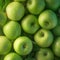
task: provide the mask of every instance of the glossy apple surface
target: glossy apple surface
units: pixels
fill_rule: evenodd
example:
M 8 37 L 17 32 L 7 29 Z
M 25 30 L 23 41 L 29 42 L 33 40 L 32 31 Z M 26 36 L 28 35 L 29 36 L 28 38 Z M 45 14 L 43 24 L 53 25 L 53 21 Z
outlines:
M 4 36 L 0 36 L 0 55 L 4 55 L 9 53 L 11 49 L 12 45 L 10 41 L 8 40 L 10 39 L 6 39 L 8 38 Z
M 10 2 L 12 3 L 8 4 L 7 8 L 6 6 L 6 11 L 7 15 L 10 20 L 19 21 L 24 15 L 25 10 L 23 5 L 21 3 L 17 2 Z
M 8 38 L 13 41 L 14 40 L 19 36 L 21 35 L 21 29 L 20 24 L 14 21 L 10 21 L 3 27 L 3 31 L 4 33 L 7 37 Z
M 20 55 L 27 55 L 32 51 L 33 45 L 31 39 L 27 38 L 29 37 L 23 36 L 18 38 L 17 38 L 14 43 L 13 45 L 14 49 L 16 52 L 17 53 Z
M 52 46 L 53 51 L 56 56 L 60 57 L 60 37 L 57 37 L 55 40 L 54 44 Z
M 50 49 L 46 48 L 39 48 L 41 49 L 37 52 L 36 56 L 36 60 L 54 60 L 54 56 L 52 51 Z
M 24 31 L 30 34 L 34 34 L 39 28 L 38 20 L 36 16 L 32 15 L 28 15 L 23 19 L 21 24 Z
M 17 54 L 13 52 L 8 54 L 4 57 L 4 60 L 24 60 L 21 58 L 22 57 Z
M 54 38 L 52 33 L 51 32 L 51 31 L 45 29 L 41 29 L 34 35 L 34 39 L 37 44 L 41 47 L 48 47 L 52 44 L 53 40 L 53 38 Z
M 1 11 L 0 12 L 0 26 L 4 26 L 5 25 L 7 21 L 7 17 L 5 13 Z
M 43 0 L 28 0 L 27 3 L 27 8 L 30 13 L 37 15 L 43 11 L 45 7 L 45 1 Z
M 54 29 L 52 28 L 56 27 L 58 19 L 57 21 L 57 17 L 55 13 L 51 10 L 46 10 L 42 12 L 39 16 L 39 17 L 38 21 L 41 27 L 45 29 Z
M 46 2 L 46 6 L 51 9 L 55 11 L 56 10 L 58 9 L 60 4 L 60 0 L 45 0 Z

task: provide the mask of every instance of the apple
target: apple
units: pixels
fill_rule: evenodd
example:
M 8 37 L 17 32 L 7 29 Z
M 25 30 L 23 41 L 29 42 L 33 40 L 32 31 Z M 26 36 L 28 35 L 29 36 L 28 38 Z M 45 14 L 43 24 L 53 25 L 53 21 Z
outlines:
M 45 29 L 41 29 L 34 35 L 34 39 L 37 44 L 41 47 L 48 47 L 52 44 L 53 40 L 53 38 L 54 38 L 52 33 L 51 32 L 51 31 Z
M 0 55 L 4 55 L 9 53 L 11 49 L 12 45 L 8 38 L 4 36 L 0 36 Z
M 15 40 L 13 45 L 14 49 L 16 52 L 17 53 L 20 55 L 27 55 L 32 51 L 33 45 L 31 39 L 25 36 L 22 36 L 20 37 Z
M 39 16 L 39 17 L 38 21 L 41 27 L 45 29 L 54 29 L 52 28 L 56 27 L 58 19 L 57 21 L 57 17 L 55 13 L 51 10 L 46 10 L 42 12 Z
M 3 27 L 3 31 L 7 38 L 9 38 L 12 42 L 14 40 L 21 35 L 21 28 L 19 23 L 14 21 L 10 21 Z
M 7 5 L 6 10 L 7 15 L 10 20 L 18 21 L 21 20 L 22 17 L 24 16 L 25 10 L 24 6 L 20 3 L 18 2 L 11 2 L 11 3 Z
M 40 49 L 36 54 L 36 60 L 54 60 L 54 56 L 51 50 L 47 48 L 40 48 Z
M 7 21 L 7 17 L 5 13 L 1 11 L 0 12 L 0 25 L 1 27 L 5 25 Z
M 23 19 L 21 24 L 24 31 L 30 34 L 34 34 L 39 28 L 38 20 L 36 16 L 32 15 L 28 15 Z
M 30 13 L 37 15 L 39 14 L 44 10 L 45 6 L 45 1 L 43 0 L 28 0 L 27 3 L 27 8 Z
M 12 52 L 8 54 L 4 57 L 4 60 L 23 60 L 21 56 L 20 56 L 14 52 Z
M 46 2 L 46 6 L 51 9 L 55 11 L 56 10 L 58 9 L 60 4 L 60 0 L 45 0 Z
M 60 37 L 56 37 L 58 38 L 55 38 L 55 40 L 52 46 L 52 49 L 55 55 L 59 57 L 60 57 Z

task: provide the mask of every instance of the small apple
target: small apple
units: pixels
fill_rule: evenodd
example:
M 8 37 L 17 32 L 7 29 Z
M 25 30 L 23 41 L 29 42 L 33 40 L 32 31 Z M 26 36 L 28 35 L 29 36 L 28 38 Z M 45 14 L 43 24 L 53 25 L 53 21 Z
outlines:
M 41 29 L 34 35 L 34 39 L 37 44 L 41 47 L 48 47 L 52 44 L 53 40 L 53 33 L 52 35 L 51 31 L 45 29 Z
M 38 20 L 41 27 L 45 29 L 54 29 L 52 28 L 56 27 L 58 19 L 57 21 L 57 17 L 55 13 L 51 10 L 46 10 L 39 15 L 39 20 Z
M 29 38 L 25 36 L 20 36 L 22 37 L 17 38 L 14 43 L 13 45 L 14 49 L 16 52 L 17 53 L 20 55 L 28 55 L 32 50 L 33 46 L 32 42 Z
M 13 41 L 14 40 L 19 36 L 20 36 L 21 32 L 21 29 L 20 24 L 14 21 L 10 21 L 3 27 L 3 31 L 4 33 L 7 37 L 8 38 Z
M 9 4 L 8 5 L 6 8 L 6 11 L 8 18 L 12 20 L 17 21 L 21 20 L 21 19 L 24 15 L 25 11 L 24 7 L 21 3 L 17 2 L 12 2 Z
M 46 6 L 51 9 L 55 11 L 56 10 L 58 9 L 60 4 L 60 0 L 45 0 L 46 2 Z
M 55 40 L 55 41 L 52 46 L 52 49 L 53 51 L 56 56 L 60 57 L 60 37 L 57 37 Z
M 45 1 L 43 0 L 28 0 L 27 3 L 27 9 L 28 9 L 30 13 L 37 15 L 43 11 L 45 7 Z
M 47 48 L 39 48 L 41 49 L 37 52 L 36 56 L 36 60 L 54 60 L 54 56 L 51 50 Z
M 4 26 L 5 25 L 7 21 L 7 17 L 5 13 L 1 11 L 0 12 L 0 26 Z
M 13 52 L 8 54 L 4 57 L 4 60 L 23 60 L 22 57 L 17 54 Z
M 36 16 L 32 15 L 29 15 L 27 16 L 23 19 L 21 24 L 24 31 L 30 34 L 34 34 L 39 28 L 38 20 Z
M 8 38 L 4 36 L 0 36 L 0 55 L 4 55 L 10 52 L 12 45 L 10 41 L 8 40 L 10 39 L 6 39 Z

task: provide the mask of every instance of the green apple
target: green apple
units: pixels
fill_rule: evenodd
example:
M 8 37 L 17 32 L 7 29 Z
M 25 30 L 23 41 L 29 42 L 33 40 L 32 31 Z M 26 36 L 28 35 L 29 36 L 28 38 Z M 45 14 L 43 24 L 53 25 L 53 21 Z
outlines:
M 17 2 L 12 2 L 9 4 L 8 5 L 6 8 L 6 11 L 8 18 L 12 20 L 17 21 L 21 20 L 21 19 L 24 15 L 25 11 L 24 7 L 21 3 Z
M 60 0 L 45 0 L 46 2 L 46 6 L 51 9 L 55 11 L 56 10 L 58 9 L 60 4 Z
M 58 19 L 57 21 L 57 17 L 55 13 L 51 10 L 46 10 L 42 12 L 39 16 L 39 17 L 38 21 L 41 27 L 45 29 L 54 29 L 52 28 L 56 27 Z
M 3 31 L 4 33 L 7 37 L 8 38 L 13 41 L 14 40 L 19 36 L 21 35 L 21 29 L 20 24 L 14 21 L 10 21 L 3 27 Z
M 5 25 L 7 21 L 7 17 L 5 13 L 1 11 L 0 12 L 0 26 L 4 26 Z
M 51 50 L 47 48 L 39 48 L 41 49 L 37 52 L 36 56 L 36 60 L 54 60 L 54 56 Z
M 27 9 L 28 9 L 30 13 L 37 15 L 43 11 L 45 7 L 45 1 L 43 0 L 28 0 L 27 3 Z
M 23 60 L 22 57 L 17 54 L 13 52 L 8 54 L 4 57 L 4 60 Z
M 55 40 L 55 41 L 52 46 L 52 49 L 53 51 L 56 56 L 60 57 L 60 37 L 57 37 Z
M 16 52 L 17 53 L 20 55 L 27 55 L 32 51 L 33 45 L 31 39 L 29 39 L 29 38 L 25 36 L 20 36 L 22 37 L 17 38 L 14 43 L 13 45 L 14 49 Z
M 4 55 L 10 52 L 12 45 L 10 41 L 8 40 L 10 39 L 6 39 L 8 38 L 4 36 L 0 36 L 0 55 Z
M 36 16 L 32 15 L 29 15 L 27 16 L 23 19 L 21 24 L 24 31 L 30 34 L 34 34 L 39 28 L 38 20 Z
M 41 29 L 34 35 L 34 39 L 37 44 L 41 47 L 48 47 L 52 44 L 53 40 L 53 33 L 52 35 L 51 31 L 45 29 Z

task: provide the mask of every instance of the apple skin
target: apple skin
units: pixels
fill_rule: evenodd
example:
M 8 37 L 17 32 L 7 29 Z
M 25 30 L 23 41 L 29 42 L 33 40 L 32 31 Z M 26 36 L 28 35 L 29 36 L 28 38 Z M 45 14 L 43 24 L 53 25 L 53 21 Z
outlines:
M 10 21 L 3 27 L 3 31 L 4 33 L 7 37 L 8 38 L 12 41 L 16 39 L 17 37 L 21 35 L 21 29 L 20 24 L 14 21 Z
M 29 38 L 25 36 L 20 36 L 22 37 L 17 38 L 14 43 L 13 45 L 14 49 L 16 52 L 17 53 L 20 55 L 28 55 L 32 50 L 33 46 L 32 42 Z
M 60 0 L 45 0 L 46 2 L 46 6 L 51 9 L 55 11 L 56 10 L 58 9 L 60 4 Z
M 52 33 L 51 32 L 51 31 L 45 29 L 41 29 L 34 35 L 34 39 L 37 44 L 41 47 L 48 47 L 52 44 L 53 40 L 53 38 L 54 38 Z
M 27 15 L 22 21 L 21 25 L 23 29 L 26 33 L 33 34 L 39 29 L 39 26 L 37 17 L 33 15 Z
M 24 60 L 21 58 L 22 57 L 17 54 L 13 52 L 8 54 L 4 57 L 4 60 Z
M 6 39 L 8 38 L 4 36 L 0 36 L 0 55 L 4 55 L 9 53 L 11 49 L 12 45 L 10 41 L 8 40 L 10 39 Z
M 47 48 L 39 48 L 41 49 L 37 52 L 36 56 L 36 60 L 54 60 L 54 56 L 51 50 Z
M 6 8 L 6 12 L 9 19 L 16 21 L 22 20 L 21 19 L 24 15 L 25 11 L 24 7 L 21 3 L 17 2 L 13 2 L 9 4 L 8 4 Z
M 46 10 L 42 12 L 39 16 L 39 17 L 38 21 L 41 27 L 45 29 L 54 29 L 52 28 L 56 27 L 58 19 L 57 21 L 57 17 L 55 13 L 51 10 Z
M 55 41 L 52 46 L 52 49 L 53 51 L 56 56 L 60 57 L 60 37 L 57 37 L 55 40 Z
M 0 26 L 2 27 L 6 24 L 7 20 L 7 17 L 5 13 L 1 11 L 0 12 Z
M 45 1 L 43 0 L 28 0 L 27 3 L 27 9 L 28 9 L 30 13 L 37 15 L 43 11 L 45 7 Z

